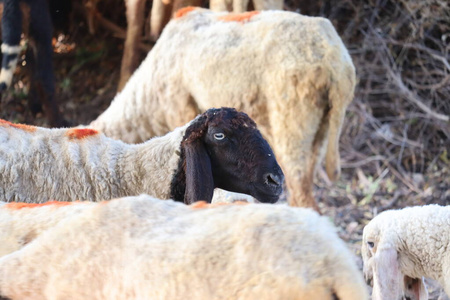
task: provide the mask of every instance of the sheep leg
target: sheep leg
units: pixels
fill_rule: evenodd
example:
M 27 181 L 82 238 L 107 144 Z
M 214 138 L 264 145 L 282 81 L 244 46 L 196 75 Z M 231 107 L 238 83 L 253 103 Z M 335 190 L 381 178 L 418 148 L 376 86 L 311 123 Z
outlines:
M 201 0 L 174 0 L 174 3 L 172 11 L 172 16 L 180 9 L 185 7 L 192 6 L 201 6 Z
M 285 175 L 288 192 L 288 202 L 291 206 L 312 207 L 318 211 L 319 210 L 313 195 L 313 181 L 315 173 L 315 168 L 318 160 L 319 144 L 319 137 L 325 134 L 319 131 L 321 119 L 322 111 L 315 111 L 311 110 L 307 110 L 311 117 L 307 119 L 302 118 L 303 121 L 296 125 L 284 123 L 284 126 L 272 126 L 274 134 L 273 140 L 271 144 L 278 159 Z M 279 134 L 282 130 L 285 132 L 291 132 L 294 134 Z M 311 128 L 302 128 L 303 124 L 308 124 Z M 287 117 L 292 121 L 297 117 Z M 307 131 L 314 131 L 315 133 L 308 134 Z M 289 110 L 282 110 L 285 112 Z
M 234 0 L 233 3 L 233 12 L 236 13 L 242 13 L 246 11 L 248 6 L 249 0 Z
M 231 3 L 231 1 L 223 0 L 210 0 L 210 9 L 213 11 L 219 12 L 224 11 L 232 11 L 233 7 L 232 7 L 234 3 Z
M 121 71 L 118 89 L 120 92 L 128 80 L 139 65 L 140 64 L 139 53 L 139 46 L 141 38 L 144 20 L 144 10 L 145 0 L 126 0 L 126 16 L 128 25 L 121 67 Z
M 20 9 L 19 1 L 15 0 L 3 0 L 2 32 L 3 43 L 1 46 L 3 56 L 2 61 L 2 67 L 0 75 L 0 91 L 4 91 L 11 85 L 13 74 L 15 70 L 20 52 L 21 51 L 20 42 L 22 30 L 22 13 Z
M 153 41 L 157 40 L 161 32 L 164 27 L 169 21 L 171 17 L 173 4 L 170 2 L 166 4 L 161 0 L 154 0 L 153 5 L 151 10 L 150 27 L 150 36 Z
M 36 64 L 32 64 L 31 73 L 32 71 L 32 77 L 30 91 L 30 97 L 31 101 L 39 102 L 43 107 L 51 126 L 61 126 L 65 125 L 62 118 L 56 101 L 54 97 L 55 92 L 53 66 L 52 59 L 53 55 L 52 40 L 52 34 L 53 28 L 47 0 L 40 0 L 38 1 L 30 1 L 30 36 L 35 44 L 35 53 L 34 57 Z
M 313 195 L 313 184 L 316 167 L 322 155 L 322 146 L 327 135 L 328 120 L 327 112 L 329 107 L 327 83 L 329 78 L 326 71 L 319 67 L 307 74 L 290 74 L 282 81 L 286 84 L 280 84 L 280 91 L 270 91 L 269 99 L 276 99 L 277 95 L 284 95 L 283 99 L 274 100 L 269 103 L 271 135 L 270 142 L 284 172 L 288 193 L 288 202 L 291 206 L 312 207 L 319 211 L 317 204 Z
M 283 1 L 281 0 L 253 0 L 253 5 L 254 3 L 255 10 L 267 10 L 271 9 L 282 10 L 283 8 Z

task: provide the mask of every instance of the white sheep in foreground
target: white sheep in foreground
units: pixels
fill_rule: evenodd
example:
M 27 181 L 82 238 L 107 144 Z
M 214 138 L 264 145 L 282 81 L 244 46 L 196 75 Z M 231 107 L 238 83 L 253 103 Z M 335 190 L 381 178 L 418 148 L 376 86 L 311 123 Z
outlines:
M 421 300 L 428 299 L 428 293 L 422 277 L 429 277 L 439 282 L 444 288 L 446 293 L 450 296 L 450 208 L 436 205 L 429 205 L 420 207 L 408 207 L 401 210 L 392 210 L 383 212 L 377 216 L 366 225 L 363 232 L 362 254 L 364 265 L 364 273 L 367 281 L 373 280 L 372 300 L 397 300 L 402 299 L 402 294 L 411 300 Z
M 213 189 L 217 187 L 231 191 L 249 194 L 263 202 L 276 202 L 281 193 L 284 176 L 268 143 L 263 139 L 254 122 L 245 114 L 230 108 L 210 109 L 182 127 L 178 128 L 162 137 L 154 138 L 142 144 L 130 145 L 107 137 L 93 129 L 50 129 L 14 124 L 0 120 L 0 200 L 5 201 L 32 202 L 43 202 L 55 199 L 66 201 L 85 200 L 96 201 L 146 193 L 162 199 L 172 199 L 188 203 L 200 200 L 212 201 Z
M 70 299 L 277 299 L 363 300 L 368 298 L 362 275 L 357 268 L 352 255 L 327 219 L 309 209 L 261 204 L 227 205 L 205 208 L 202 203 L 188 206 L 171 201 L 163 201 L 144 195 L 98 203 L 73 203 L 69 207 L 88 207 L 80 213 L 61 221 L 58 225 L 48 230 L 19 250 L 0 258 L 0 295 L 13 300 Z M 25 208 L 31 214 L 41 207 Z
M 289 204 L 318 208 L 313 195 L 313 183 L 316 167 L 321 161 L 326 148 L 326 169 L 329 177 L 334 180 L 339 176 L 340 170 L 338 143 L 346 109 L 352 99 L 355 85 L 355 70 L 351 59 L 344 45 L 329 20 L 323 18 L 303 16 L 294 12 L 273 11 L 249 12 L 242 14 L 215 13 L 204 9 L 187 8 L 179 12 L 179 17 L 171 21 L 150 53 L 130 79 L 122 92 L 117 95 L 107 110 L 91 123 L 92 127 L 101 130 L 108 136 L 131 143 L 144 141 L 153 136 L 161 135 L 186 122 L 209 107 L 228 106 L 248 113 L 257 123 L 264 136 L 273 148 L 286 177 Z

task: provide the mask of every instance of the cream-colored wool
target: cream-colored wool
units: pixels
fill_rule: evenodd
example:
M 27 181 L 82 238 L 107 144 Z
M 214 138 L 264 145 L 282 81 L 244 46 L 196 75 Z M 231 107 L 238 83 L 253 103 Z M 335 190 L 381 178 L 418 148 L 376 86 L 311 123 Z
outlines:
M 401 210 L 392 210 L 383 212 L 377 216 L 366 225 L 363 233 L 362 254 L 364 265 L 364 272 L 367 280 L 373 280 L 373 290 L 372 299 L 377 300 L 394 300 L 403 299 L 402 294 L 413 300 L 421 300 L 428 299 L 427 291 L 423 281 L 423 277 L 429 277 L 439 282 L 444 288 L 446 293 L 450 296 L 450 254 L 449 250 L 450 244 L 450 207 L 435 205 L 428 205 L 420 207 L 408 207 Z
M 170 201 L 162 201 L 144 195 L 98 203 L 93 203 L 80 214 L 67 218 L 18 251 L 2 257 L 0 261 L 0 295 L 14 300 L 67 299 L 206 299 L 278 299 L 331 300 L 334 294 L 341 300 L 361 300 L 368 299 L 366 287 L 350 252 L 327 219 L 309 209 L 295 208 L 284 205 L 249 204 L 245 205 L 228 205 L 209 208 L 197 208 Z M 83 205 L 74 203 L 72 207 Z
M 193 118 L 196 114 L 211 107 L 230 106 L 248 113 L 257 123 L 261 131 L 272 147 L 285 174 L 290 205 L 316 207 L 312 189 L 315 170 L 325 153 L 327 174 L 332 179 L 336 179 L 340 172 L 338 141 L 347 106 L 352 101 L 355 84 L 355 70 L 351 59 L 342 41 L 329 20 L 322 18 L 304 16 L 293 12 L 275 11 L 266 11 L 241 17 L 231 16 L 226 13 L 216 13 L 203 9 L 195 9 L 179 18 L 171 21 L 150 53 L 130 79 L 122 92 L 117 95 L 108 109 L 90 125 L 103 131 L 108 136 L 128 142 L 140 142 L 154 136 L 163 134 Z M 223 21 L 224 17 L 241 21 Z
M 95 201 L 145 193 L 164 199 L 170 199 L 170 184 L 175 171 L 178 166 L 180 145 L 187 125 L 178 128 L 164 136 L 154 138 L 142 144 L 131 145 L 106 137 L 102 134 L 90 129 L 51 129 L 21 125 L 12 125 L 0 122 L 0 200 L 4 201 L 29 202 L 45 202 L 51 200 L 69 201 L 82 200 Z
M 50 205 L 45 204 L 41 207 L 37 208 L 32 207 L 33 203 L 28 207 L 21 208 L 22 203 L 6 203 L 0 201 L 0 257 L 18 250 L 39 236 L 45 231 L 56 226 L 61 221 L 81 213 L 89 207 L 94 202 L 83 202 L 78 205 L 67 205 L 63 202 L 54 202 Z

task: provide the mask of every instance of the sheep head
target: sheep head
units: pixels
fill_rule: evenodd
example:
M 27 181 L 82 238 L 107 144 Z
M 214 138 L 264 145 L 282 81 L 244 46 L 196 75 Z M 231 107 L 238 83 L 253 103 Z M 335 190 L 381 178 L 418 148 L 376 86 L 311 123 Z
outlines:
M 211 202 L 214 188 L 219 188 L 234 192 L 238 192 L 251 195 L 262 202 L 275 203 L 282 192 L 284 176 L 272 150 L 257 128 L 255 123 L 246 113 L 238 112 L 232 108 L 221 108 L 219 109 L 210 109 L 193 120 L 187 128 L 181 144 L 181 150 L 179 166 L 174 177 L 171 188 L 173 199 L 187 203 L 192 203 L 199 200 L 204 200 Z
M 395 218 L 395 216 L 389 216 L 389 212 L 385 212 L 375 218 L 365 226 L 363 233 L 363 238 L 361 250 L 363 261 L 363 265 L 364 277 L 369 284 L 373 282 L 372 300 L 399 300 L 404 298 L 412 300 L 424 300 L 428 299 L 428 293 L 423 278 L 412 278 L 402 273 L 399 261 L 399 247 L 401 240 L 398 236 L 395 230 L 391 230 L 387 218 Z

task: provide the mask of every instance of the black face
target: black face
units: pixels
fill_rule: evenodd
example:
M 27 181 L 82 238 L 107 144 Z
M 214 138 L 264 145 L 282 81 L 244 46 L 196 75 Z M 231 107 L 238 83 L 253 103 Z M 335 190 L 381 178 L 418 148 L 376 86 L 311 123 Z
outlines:
M 210 109 L 195 119 L 188 127 L 181 143 L 179 164 L 171 184 L 171 198 L 177 201 L 183 201 L 189 203 L 200 200 L 211 201 L 214 188 L 218 187 L 233 192 L 238 192 L 251 195 L 261 202 L 272 203 L 277 201 L 282 191 L 284 176 L 267 141 L 262 137 L 253 120 L 243 113 L 231 108 L 223 108 L 219 109 Z
M 210 121 L 204 139 L 205 146 L 210 158 L 215 187 L 221 188 L 230 191 L 243 193 L 251 195 L 261 202 L 270 203 L 276 202 L 282 192 L 282 188 L 284 176 L 272 150 L 267 142 L 257 129 L 255 124 L 246 114 L 237 112 L 233 110 L 222 109 L 221 113 L 216 113 L 216 117 Z

